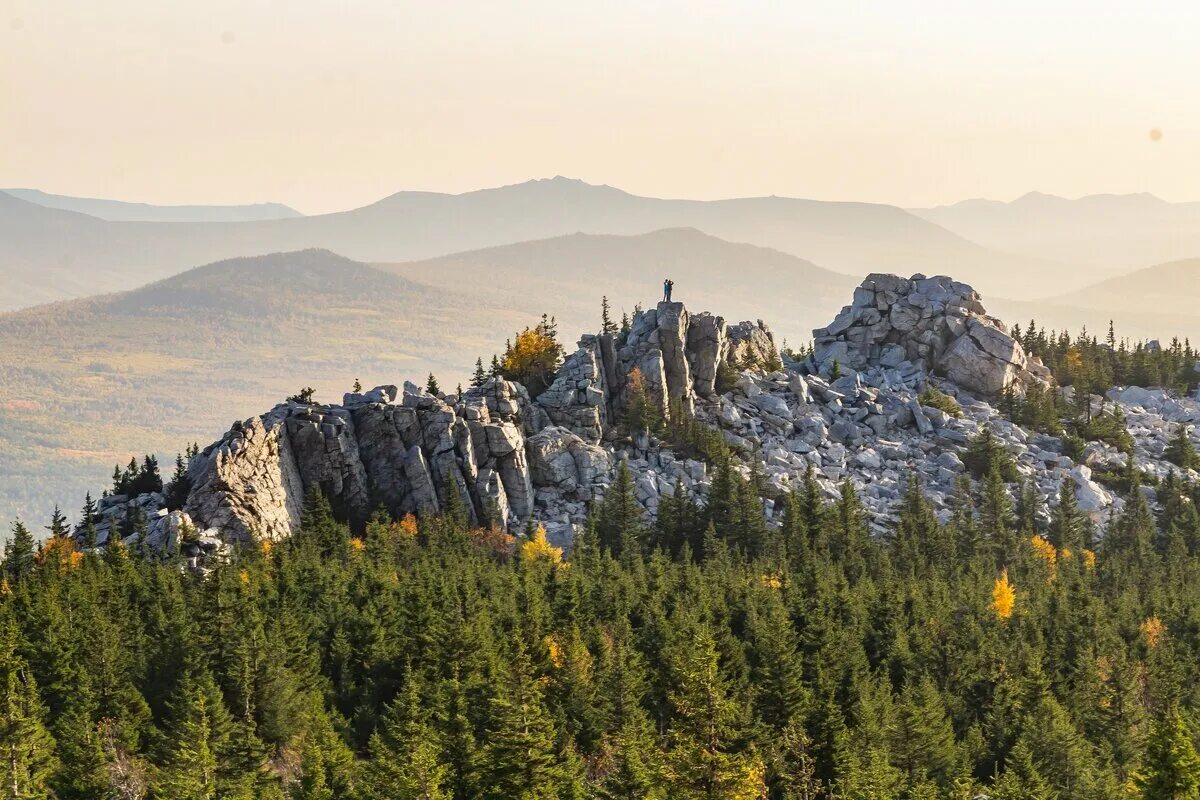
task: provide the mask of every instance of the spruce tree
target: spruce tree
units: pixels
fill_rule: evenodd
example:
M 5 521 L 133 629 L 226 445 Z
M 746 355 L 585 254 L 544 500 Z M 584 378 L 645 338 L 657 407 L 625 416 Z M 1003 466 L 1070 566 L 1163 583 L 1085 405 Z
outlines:
M 615 479 L 598 505 L 595 512 L 595 526 L 601 548 L 617 556 L 621 555 L 627 550 L 631 550 L 630 556 L 639 552 L 645 538 L 644 532 L 643 509 L 638 501 L 632 475 L 626 463 L 622 461 L 618 467 Z
M 442 800 L 449 797 L 446 790 L 449 770 L 441 761 L 438 742 L 421 706 L 421 681 L 410 672 L 403 694 L 388 707 L 379 730 L 371 736 L 369 747 L 370 758 L 365 771 L 362 789 L 364 796 L 376 800 Z
M 35 548 L 33 536 L 23 523 L 18 519 L 12 524 L 12 533 L 5 546 L 2 568 L 8 579 L 14 583 L 27 577 L 33 570 L 35 562 Z
M 694 798 L 759 797 L 765 792 L 764 775 L 765 768 L 759 755 L 742 741 L 745 734 L 743 712 L 729 694 L 718 666 L 718 655 L 712 634 L 705 626 L 680 638 L 670 663 L 672 687 L 668 697 L 675 716 L 671 730 L 671 744 L 668 756 L 669 771 L 668 787 L 670 797 L 688 800 Z
M 602 296 L 602 318 L 601 333 L 607 335 L 611 335 L 617 332 L 617 326 L 611 318 L 611 314 L 609 302 L 606 296 Z
M 1168 444 L 1163 455 L 1169 461 L 1184 469 L 1194 469 L 1200 466 L 1200 461 L 1185 424 L 1181 424 L 1176 427 L 1175 433 Z
M 489 716 L 489 744 L 485 758 L 480 797 L 489 800 L 505 800 L 518 797 L 533 800 L 558 800 L 560 782 L 565 778 L 565 770 L 560 760 L 555 726 L 545 707 L 543 693 L 524 645 L 518 637 L 508 673 L 492 700 Z
M 0 637 L 0 793 L 12 800 L 49 800 L 52 796 L 50 783 L 58 764 L 55 752 L 55 743 L 45 724 L 46 715 L 30 665 L 16 651 L 18 633 L 11 623 L 3 622 Z
M 1196 750 L 1192 736 L 1178 712 L 1172 710 L 1157 722 L 1146 746 L 1146 755 L 1142 769 L 1135 777 L 1135 782 L 1145 800 L 1194 800 L 1200 796 L 1200 755 Z
M 481 356 L 477 360 L 470 384 L 472 388 L 482 388 L 488 379 L 488 375 L 484 369 Z

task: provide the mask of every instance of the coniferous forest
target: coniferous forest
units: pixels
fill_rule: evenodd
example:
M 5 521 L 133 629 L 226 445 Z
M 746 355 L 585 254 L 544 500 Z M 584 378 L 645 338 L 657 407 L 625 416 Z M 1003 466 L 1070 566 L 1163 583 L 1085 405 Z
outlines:
M 118 544 L 102 552 L 77 550 L 59 514 L 44 545 L 19 527 L 5 552 L 0 621 L 0 796 L 8 798 L 423 798 L 997 798 L 1187 798 L 1200 791 L 1200 757 L 1194 747 L 1200 691 L 1189 675 L 1200 654 L 1200 519 L 1181 480 L 1158 489 L 1165 508 L 1158 520 L 1134 485 L 1127 509 L 1099 543 L 1067 491 L 1046 526 L 1032 501 L 1010 502 L 997 458 L 981 479 L 962 478 L 952 521 L 940 525 L 914 480 L 887 537 L 871 535 L 852 488 L 828 504 L 811 478 L 786 503 L 785 523 L 776 529 L 764 524 L 756 480 L 719 463 L 708 506 L 667 498 L 654 525 L 645 524 L 625 469 L 567 558 L 535 528 L 521 537 L 466 526 L 461 508 L 427 520 L 376 518 L 356 532 L 336 521 L 320 493 L 309 497 L 300 534 L 286 541 L 249 543 L 205 577 Z

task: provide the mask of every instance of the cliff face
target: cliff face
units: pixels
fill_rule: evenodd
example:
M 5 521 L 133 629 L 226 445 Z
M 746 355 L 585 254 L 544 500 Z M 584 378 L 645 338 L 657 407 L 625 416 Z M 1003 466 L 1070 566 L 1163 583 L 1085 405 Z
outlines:
M 619 461 L 630 466 L 639 500 L 651 518 L 663 497 L 679 489 L 703 500 L 712 482 L 707 464 L 680 457 L 655 436 L 628 437 L 618 424 L 630 400 L 630 375 L 640 370 L 650 401 L 664 417 L 684 413 L 719 433 L 746 470 L 753 459 L 768 486 L 780 492 L 791 490 L 810 468 L 827 496 L 835 497 L 843 480 L 855 485 L 875 529 L 885 530 L 910 474 L 918 475 L 938 516 L 948 518 L 956 480 L 964 468 L 961 455 L 971 438 L 987 428 L 1013 456 L 1018 472 L 1047 507 L 1054 507 L 1063 480 L 1072 482 L 1080 507 L 1099 522 L 1123 502 L 1094 480 L 1092 470 L 1119 471 L 1128 456 L 1101 442 L 1089 442 L 1077 462 L 1066 455 L 1063 439 L 1022 429 L 1004 418 L 996 406 L 996 394 L 1006 387 L 1052 386 L 1049 371 L 1023 353 L 1001 322 L 987 316 L 976 292 L 947 278 L 870 276 L 829 326 L 815 332 L 815 354 L 802 362 L 783 361 L 763 323 L 728 324 L 718 315 L 689 312 L 678 302 L 637 313 L 625 334 L 584 335 L 543 394 L 532 399 L 521 385 L 495 377 L 459 395 L 434 396 L 410 383 L 347 394 L 336 406 L 290 402 L 242 422 L 191 460 L 185 508 L 168 513 L 159 494 L 103 499 L 97 538 L 102 545 L 132 512 L 147 517 L 147 545 L 169 549 L 179 546 L 198 563 L 227 544 L 251 538 L 285 538 L 297 529 L 305 496 L 319 487 L 345 519 L 362 520 L 381 504 L 391 515 L 436 513 L 456 496 L 475 524 L 498 522 L 517 532 L 534 516 L 561 545 L 585 522 L 589 506 L 609 488 Z M 1128 417 L 1139 467 L 1160 477 L 1173 468 L 1162 456 L 1173 425 L 1200 422 L 1200 404 L 1159 391 L 1129 389 L 1106 398 Z M 931 383 L 958 401 L 960 416 L 921 405 L 920 391 Z M 767 520 L 778 523 L 779 511 L 764 499 Z M 842 375 L 830 375 L 835 360 Z

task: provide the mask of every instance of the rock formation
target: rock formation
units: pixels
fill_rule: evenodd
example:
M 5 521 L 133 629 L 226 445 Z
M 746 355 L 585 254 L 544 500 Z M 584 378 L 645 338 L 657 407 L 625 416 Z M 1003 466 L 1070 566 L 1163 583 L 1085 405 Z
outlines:
M 290 536 L 299 524 L 305 497 L 319 487 L 342 518 L 359 522 L 381 505 L 392 515 L 437 513 L 456 497 L 472 521 L 520 530 L 531 516 L 546 525 L 552 540 L 564 545 L 585 521 L 590 504 L 606 492 L 619 462 L 629 465 L 639 500 L 649 516 L 676 487 L 703 500 L 712 482 L 709 464 L 681 457 L 653 436 L 631 438 L 619 423 L 628 402 L 631 372 L 641 370 L 651 401 L 663 415 L 687 414 L 719 433 L 742 464 L 758 458 L 758 473 L 778 492 L 793 489 L 811 467 L 826 496 L 835 497 L 843 480 L 856 486 L 873 528 L 884 531 L 910 475 L 917 473 L 938 516 L 947 519 L 967 442 L 988 427 L 1047 508 L 1054 506 L 1064 480 L 1072 484 L 1080 508 L 1100 524 L 1124 502 L 1102 483 L 1129 463 L 1127 454 L 1094 441 L 1073 461 L 1062 438 L 1026 430 L 1006 420 L 995 405 L 997 391 L 1052 385 L 1050 373 L 1035 359 L 1028 358 L 1000 322 L 987 316 L 975 291 L 950 279 L 872 275 L 855 292 L 854 302 L 816 334 L 814 358 L 783 363 L 763 323 L 728 324 L 720 317 L 667 302 L 635 314 L 627 333 L 584 335 L 542 396 L 531 398 L 522 385 L 495 377 L 461 395 L 433 395 L 410 383 L 346 394 L 340 404 L 283 403 L 261 416 L 235 423 L 226 435 L 193 458 L 188 471 L 191 488 L 183 509 L 167 510 L 162 494 L 105 497 L 100 504 L 96 538 L 102 545 L 116 532 L 155 549 L 180 549 L 195 564 L 250 536 L 272 539 Z M 1139 467 L 1160 478 L 1175 467 L 1162 459 L 1174 425 L 1200 422 L 1200 402 L 1158 390 L 1130 388 L 1111 392 L 1107 400 L 1126 415 Z M 959 415 L 921 404 L 920 390 L 932 383 L 962 407 Z M 131 517 L 146 520 L 143 532 L 129 534 Z M 777 524 L 780 511 L 765 499 L 767 518 Z M 834 360 L 843 374 L 831 378 Z
M 907 279 L 892 275 L 872 274 L 855 290 L 852 304 L 844 308 L 827 327 L 814 330 L 815 359 L 823 374 L 829 374 L 835 361 L 844 369 L 860 371 L 873 367 L 893 368 L 902 372 L 930 372 L 942 375 L 961 388 L 996 396 L 1009 387 L 1022 396 L 1031 385 L 1049 386 L 1051 375 L 1038 359 L 1027 357 L 1018 341 L 1013 340 L 1003 322 L 987 316 L 978 293 L 968 286 L 941 275 L 929 279 L 919 274 Z

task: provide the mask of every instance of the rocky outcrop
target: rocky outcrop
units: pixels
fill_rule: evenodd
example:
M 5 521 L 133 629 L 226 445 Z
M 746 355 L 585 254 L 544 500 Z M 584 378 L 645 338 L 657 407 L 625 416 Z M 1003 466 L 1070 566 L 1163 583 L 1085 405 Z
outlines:
M 926 278 L 919 274 L 907 279 L 892 275 L 872 274 L 855 291 L 852 305 L 845 307 L 827 327 L 814 330 L 815 363 L 822 374 L 829 374 L 837 361 L 841 369 L 859 371 L 878 367 L 894 369 L 899 374 L 940 374 L 964 389 L 996 396 L 1009 387 L 1022 396 L 1031 386 L 1049 387 L 1052 376 L 1037 358 L 1027 357 L 1018 341 L 1011 337 L 1003 323 L 987 315 L 978 294 L 971 287 L 944 276 Z
M 628 465 L 640 504 L 652 516 L 665 496 L 679 490 L 704 500 L 713 479 L 705 463 L 682 457 L 654 436 L 633 436 L 619 425 L 633 368 L 641 369 L 650 395 L 663 413 L 694 413 L 697 422 L 719 432 L 746 472 L 754 458 L 760 475 L 777 493 L 793 489 L 810 468 L 827 497 L 836 497 L 843 480 L 855 485 L 874 528 L 886 531 L 909 475 L 917 473 L 938 516 L 948 518 L 967 443 L 987 427 L 1012 456 L 1020 475 L 1051 509 L 1065 480 L 1073 488 L 1079 507 L 1100 526 L 1126 502 L 1105 486 L 1128 465 L 1128 455 L 1103 442 L 1089 442 L 1080 455 L 1057 436 L 1024 430 L 1000 414 L 994 394 L 1006 386 L 1048 385 L 1049 374 L 987 313 L 971 288 L 944 278 L 872 276 L 856 291 L 854 302 L 817 336 L 815 358 L 781 363 L 769 331 L 760 323 L 728 324 L 720 317 L 669 304 L 635 314 L 628 332 L 585 335 L 542 395 L 534 399 L 517 383 L 494 378 L 459 395 L 433 395 L 411 383 L 346 394 L 339 405 L 287 403 L 238 424 L 191 460 L 191 489 L 183 510 L 166 510 L 162 494 L 103 498 L 96 523 L 99 543 L 119 534 L 128 543 L 184 552 L 196 562 L 239 540 L 288 537 L 299 524 L 305 497 L 318 488 L 329 497 L 338 515 L 356 524 L 381 505 L 393 516 L 437 513 L 457 499 L 475 524 L 499 522 L 516 532 L 532 517 L 545 524 L 555 544 L 566 544 L 585 522 L 590 506 L 610 488 L 618 462 Z M 1139 468 L 1160 479 L 1175 467 L 1162 459 L 1169 437 L 1180 427 L 1200 422 L 1200 402 L 1158 389 L 1113 389 L 1107 399 L 1126 416 Z M 960 414 L 922 404 L 921 388 L 930 383 L 958 402 Z M 765 499 L 766 517 L 777 524 L 781 510 Z M 835 358 L 842 375 L 829 374 Z
M 604 360 L 600 337 L 588 336 L 581 340 L 579 349 L 566 359 L 550 387 L 538 397 L 538 405 L 543 408 L 552 423 L 570 430 L 582 439 L 594 443 L 600 442 L 608 425 L 607 380 L 603 366 Z
M 259 417 L 235 424 L 223 439 L 201 452 L 188 468 L 193 487 L 185 509 L 200 527 L 220 530 L 228 539 L 277 538 L 290 535 L 299 523 L 304 498 L 317 488 L 327 495 L 340 517 L 361 521 L 380 503 L 393 515 L 438 513 L 456 493 L 472 521 L 495 518 L 516 524 L 532 514 L 533 491 L 525 451 L 525 435 L 542 425 L 542 413 L 533 409 L 522 386 L 495 378 L 460 397 L 436 397 L 408 382 L 399 394 L 394 386 L 382 386 L 365 393 L 347 393 L 341 406 L 286 403 Z

